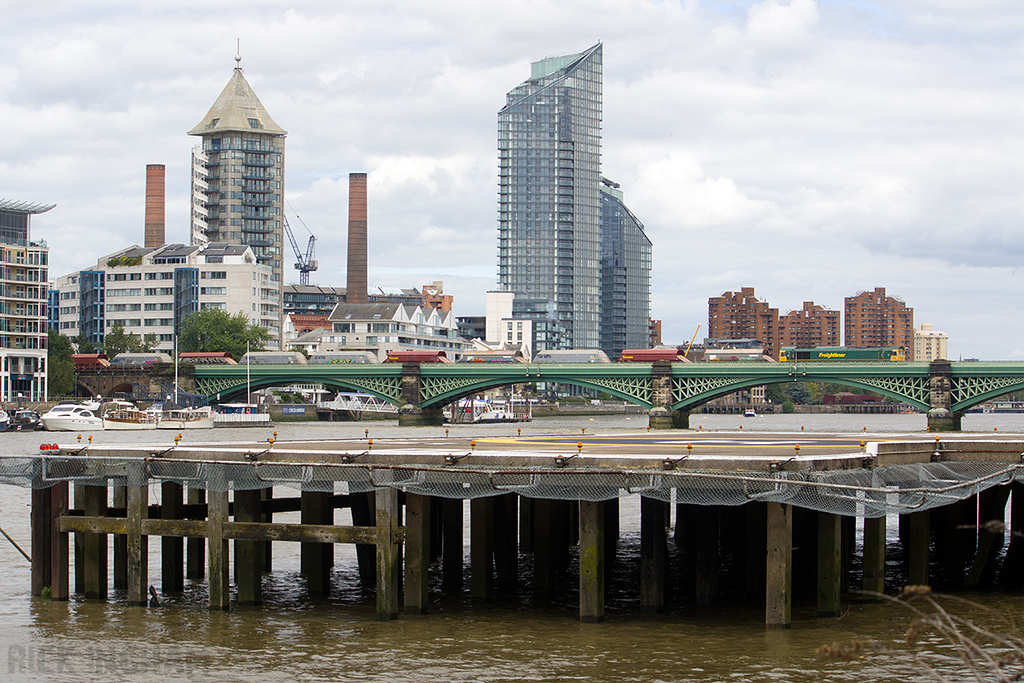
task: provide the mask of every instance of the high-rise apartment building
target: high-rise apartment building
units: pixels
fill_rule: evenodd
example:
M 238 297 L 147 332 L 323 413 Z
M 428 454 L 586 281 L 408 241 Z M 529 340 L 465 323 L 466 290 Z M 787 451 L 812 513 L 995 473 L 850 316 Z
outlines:
M 914 344 L 914 332 L 913 309 L 908 307 L 899 298 L 886 295 L 885 288 L 879 287 L 871 291 L 864 291 L 845 299 L 845 346 L 859 348 L 893 346 L 906 348 L 907 360 L 913 360 Z
M 801 348 L 811 348 L 819 346 L 839 346 L 841 337 L 840 332 L 840 311 L 827 309 L 812 302 L 804 302 L 802 309 L 792 311 L 779 317 L 778 330 L 779 347 L 789 346 Z
M 949 359 L 948 352 L 948 337 L 945 332 L 934 330 L 931 323 L 920 323 L 914 333 L 914 349 L 913 356 L 914 360 L 928 362 L 938 359 Z
M 598 44 L 582 52 L 533 62 L 530 78 L 509 92 L 498 117 L 499 187 L 498 255 L 499 289 L 516 294 L 516 317 L 536 319 L 535 331 L 540 330 L 534 352 L 552 348 L 598 348 L 600 344 L 601 292 L 601 229 L 600 166 L 602 106 L 602 44 Z
M 47 401 L 47 328 L 49 291 L 48 286 L 48 246 L 41 240 L 32 241 L 30 235 L 30 215 L 43 213 L 52 209 L 54 204 L 36 204 L 0 199 L 0 277 L 3 281 L 0 287 L 0 401 L 9 402 L 17 400 L 19 394 L 29 401 Z
M 270 116 L 246 80 L 240 66 L 236 66 L 231 78 L 204 118 L 188 134 L 202 138 L 202 144 L 193 151 L 192 195 L 193 199 L 191 241 L 194 246 L 216 241 L 250 246 L 259 264 L 269 266 L 277 289 L 275 301 L 268 301 L 280 314 L 283 285 L 283 256 L 284 242 L 283 221 L 284 161 L 286 132 Z M 271 338 L 280 341 L 283 320 L 279 317 L 275 326 L 270 328 Z
M 777 359 L 780 346 L 778 338 L 778 328 L 779 316 L 777 308 L 771 308 L 767 302 L 758 300 L 754 293 L 754 288 L 743 287 L 739 292 L 725 292 L 722 296 L 709 298 L 708 305 L 708 338 L 717 340 L 740 339 L 758 340 L 764 344 L 764 354 Z
M 601 295 L 600 346 L 612 359 L 618 359 L 624 349 L 647 348 L 650 337 L 650 284 L 652 245 L 644 230 L 644 226 L 626 206 L 619 184 L 602 178 L 601 191 Z

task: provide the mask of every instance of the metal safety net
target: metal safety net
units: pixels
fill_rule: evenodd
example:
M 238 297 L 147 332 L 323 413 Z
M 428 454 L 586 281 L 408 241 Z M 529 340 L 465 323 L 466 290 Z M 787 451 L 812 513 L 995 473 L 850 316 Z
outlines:
M 476 498 L 514 493 L 530 498 L 590 501 L 608 500 L 637 494 L 658 500 L 682 504 L 735 506 L 751 502 L 776 502 L 845 516 L 876 517 L 927 510 L 968 498 L 988 488 L 1024 480 L 1024 465 L 981 461 L 918 463 L 854 469 L 782 471 L 675 469 L 671 470 L 571 468 L 542 469 L 526 468 L 495 469 L 454 466 L 432 466 L 256 462 L 232 462 L 135 458 L 52 456 L 0 457 L 0 484 L 44 489 L 62 481 L 95 486 L 138 486 L 171 481 L 191 488 L 219 491 L 288 487 L 296 490 L 343 494 L 368 492 L 378 488 L 393 488 L 407 493 L 458 499 Z

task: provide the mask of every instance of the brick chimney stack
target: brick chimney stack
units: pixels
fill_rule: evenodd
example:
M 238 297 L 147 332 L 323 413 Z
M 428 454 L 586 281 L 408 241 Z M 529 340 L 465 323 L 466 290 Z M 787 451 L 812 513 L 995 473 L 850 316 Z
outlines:
M 347 269 L 346 303 L 366 303 L 368 290 L 367 265 L 367 173 L 350 173 Z
M 165 243 L 165 166 L 161 164 L 151 164 L 146 166 L 145 217 L 145 247 L 159 247 Z

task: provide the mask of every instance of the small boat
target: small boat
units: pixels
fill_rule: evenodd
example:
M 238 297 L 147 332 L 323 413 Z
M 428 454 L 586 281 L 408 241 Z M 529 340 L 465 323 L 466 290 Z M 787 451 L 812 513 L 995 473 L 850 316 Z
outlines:
M 10 423 L 10 417 L 8 413 L 0 408 L 0 432 L 8 430 Z
M 40 421 L 41 417 L 39 413 L 30 409 L 21 409 L 15 412 L 13 419 L 10 424 L 9 429 L 16 431 L 34 431 L 40 428 Z
M 744 417 L 757 417 L 756 411 L 752 408 L 747 408 L 744 413 Z
M 102 414 L 103 427 L 107 430 L 147 430 L 156 428 L 159 420 L 158 416 L 154 413 L 140 410 L 132 403 L 123 401 L 113 401 L 105 405 Z
M 48 431 L 100 431 L 104 429 L 103 421 L 98 412 L 99 405 L 91 401 L 87 403 L 71 402 L 61 402 L 40 417 L 40 422 L 43 428 Z
M 195 429 L 210 429 L 214 428 L 215 414 L 209 406 L 191 408 L 181 408 L 164 410 L 157 425 L 158 429 L 178 430 Z

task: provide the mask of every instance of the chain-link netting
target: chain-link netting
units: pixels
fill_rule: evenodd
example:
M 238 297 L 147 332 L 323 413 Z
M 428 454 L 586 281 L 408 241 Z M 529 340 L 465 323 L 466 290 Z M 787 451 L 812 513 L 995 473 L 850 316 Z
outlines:
M 896 465 L 859 469 L 766 472 L 677 469 L 673 470 L 523 469 L 489 470 L 485 468 L 335 464 L 303 464 L 58 456 L 0 457 L 0 483 L 41 489 L 63 481 L 102 486 L 174 482 L 193 488 L 220 491 L 288 487 L 298 490 L 342 494 L 366 492 L 385 487 L 416 494 L 461 499 L 514 493 L 531 498 L 597 501 L 638 494 L 667 502 L 734 506 L 754 501 L 782 503 L 840 515 L 872 517 L 925 510 L 965 499 L 990 487 L 1024 479 L 1024 465 L 988 462 L 957 462 Z

